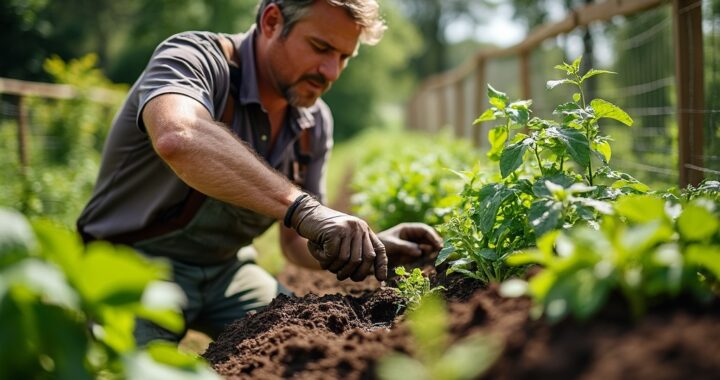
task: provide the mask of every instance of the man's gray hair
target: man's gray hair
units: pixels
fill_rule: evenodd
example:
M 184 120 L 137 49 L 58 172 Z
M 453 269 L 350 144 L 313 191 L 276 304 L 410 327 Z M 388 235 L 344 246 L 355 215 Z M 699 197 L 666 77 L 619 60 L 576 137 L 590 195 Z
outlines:
M 379 6 L 376 0 L 261 0 L 258 6 L 256 20 L 256 24 L 260 25 L 260 20 L 263 13 L 267 6 L 271 4 L 275 4 L 280 8 L 284 21 L 284 25 L 281 36 L 286 37 L 297 22 L 304 17 L 311 5 L 316 1 L 325 1 L 333 6 L 339 7 L 347 11 L 353 20 L 361 27 L 360 42 L 370 45 L 374 45 L 378 43 L 382 37 L 386 27 L 384 20 L 380 17 Z

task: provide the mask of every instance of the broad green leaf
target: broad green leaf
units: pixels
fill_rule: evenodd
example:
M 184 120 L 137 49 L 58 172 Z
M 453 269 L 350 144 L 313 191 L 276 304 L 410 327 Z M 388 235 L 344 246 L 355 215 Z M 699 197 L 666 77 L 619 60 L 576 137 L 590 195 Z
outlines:
M 570 65 L 566 63 L 561 64 L 563 65 L 555 65 L 554 68 L 561 71 L 565 71 L 569 76 L 573 71 L 573 67 Z
M 536 250 L 529 250 L 531 251 L 516 253 L 510 256 L 506 260 L 506 264 L 513 266 L 519 266 L 538 263 L 539 264 L 544 263 L 545 256 L 543 253 Z
M 12 264 L 28 256 L 37 246 L 36 238 L 30 225 L 23 215 L 11 209 L 0 208 L 0 270 L 4 267 Z
M 429 363 L 433 370 L 433 379 L 448 379 L 467 380 L 476 379 L 493 365 L 502 351 L 502 348 L 499 343 L 489 336 L 476 335 L 464 339 L 452 345 L 437 363 Z M 416 379 L 405 374 L 395 379 Z
M 563 114 L 567 112 L 577 111 L 582 109 L 577 103 L 573 102 L 567 102 L 569 103 L 564 103 L 557 106 L 553 112 L 553 114 Z
M 583 57 L 580 55 L 573 61 L 572 65 L 571 65 L 574 71 L 575 72 L 577 73 L 579 71 L 581 62 Z
M 488 88 L 487 93 L 490 104 L 497 108 L 501 110 L 505 110 L 509 101 L 509 99 L 505 93 L 498 91 L 488 84 Z
M 552 183 L 556 185 L 559 185 L 563 188 L 569 188 L 575 183 L 575 179 L 572 178 L 562 173 L 552 175 L 538 178 L 533 185 L 533 192 L 535 196 L 540 197 L 552 197 L 553 195 L 547 187 L 546 182 Z
M 501 126 L 491 129 L 488 134 L 488 138 L 491 145 L 491 148 L 487 154 L 490 159 L 496 160 L 496 161 L 500 159 L 500 155 L 508 138 L 508 132 L 507 128 Z
M 179 351 L 177 345 L 167 342 L 156 341 L 148 345 L 147 350 L 148 354 L 152 357 L 155 362 L 168 365 L 179 369 L 190 370 L 196 369 L 205 365 L 204 361 L 193 355 L 184 353 Z
M 612 155 L 612 151 L 610 145 L 607 141 L 600 141 L 602 142 L 593 143 L 593 146 L 594 150 L 601 154 L 604 159 L 604 162 L 607 164 L 610 160 Z
M 509 108 L 505 111 L 507 111 L 508 118 L 512 121 L 514 126 L 519 127 L 523 127 L 527 124 L 529 120 L 530 114 L 529 110 L 520 108 L 518 109 L 513 108 Z
M 83 274 L 74 279 L 83 298 L 91 304 L 115 305 L 119 306 L 136 304 L 140 302 L 144 289 L 150 282 L 166 278 L 169 274 L 169 267 L 166 262 L 152 261 L 141 256 L 130 248 L 119 246 L 114 246 L 104 242 L 96 242 L 90 244 L 82 263 Z
M 520 167 L 523 161 L 523 157 L 529 146 L 526 142 L 528 139 L 508 146 L 501 152 L 500 163 L 501 174 L 503 178 L 507 177 Z
M 601 70 L 591 69 L 581 78 L 581 82 L 583 82 L 588 79 L 594 76 L 601 74 L 616 74 L 618 73 L 606 70 Z
M 516 298 L 521 297 L 527 295 L 528 289 L 528 282 L 524 280 L 518 279 L 510 279 L 502 283 L 499 290 L 499 294 L 503 297 L 508 298 Z
M 47 220 L 41 220 L 33 223 L 33 228 L 40 244 L 42 256 L 60 266 L 63 271 L 70 281 L 74 283 L 76 278 L 84 276 L 81 266 L 84 250 L 81 240 L 77 234 L 55 224 Z
M 140 351 L 124 357 L 123 358 L 127 380 L 161 380 L 166 379 L 189 380 L 221 380 L 221 378 L 206 365 L 199 363 L 191 370 L 184 368 L 177 368 L 169 364 L 165 364 L 154 359 L 151 353 L 147 351 Z M 179 361 L 176 356 L 188 354 L 178 353 L 171 356 L 169 349 L 165 349 L 159 353 L 155 351 L 154 355 L 159 357 L 161 360 L 166 359 L 173 361 Z
M 711 238 L 717 231 L 719 224 L 718 218 L 705 208 L 694 204 L 689 204 L 682 212 L 677 221 L 678 228 L 682 236 L 686 239 L 692 241 L 700 241 Z
M 115 351 L 119 353 L 127 353 L 133 350 L 136 346 L 133 331 L 135 324 L 135 316 L 134 312 L 127 309 L 103 306 L 99 308 L 99 313 L 94 317 L 97 324 L 93 326 L 93 334 L 95 338 L 105 343 Z
M 640 223 L 644 223 L 656 220 L 661 220 L 666 218 L 664 204 L 664 200 L 656 196 L 648 195 L 627 195 L 619 198 L 615 204 L 615 209 L 618 214 L 627 218 L 633 222 Z
M 595 99 L 591 101 L 591 106 L 594 111 L 596 119 L 604 118 L 608 118 L 616 120 L 628 126 L 632 126 L 633 122 L 632 118 L 624 111 L 622 109 L 611 103 L 601 99 Z
M 705 268 L 711 272 L 717 279 L 720 279 L 720 249 L 717 245 L 713 246 L 699 245 L 692 245 L 687 250 L 685 256 L 689 263 L 693 265 Z
M 517 100 L 519 101 L 512 102 L 509 106 L 509 108 L 517 109 L 522 110 L 529 110 L 532 105 L 532 100 Z
M 620 234 L 620 241 L 625 250 L 628 254 L 637 256 L 636 260 L 649 248 L 654 246 L 659 243 L 668 242 L 674 233 L 673 229 L 660 221 L 656 220 L 651 222 L 636 225 L 623 230 Z
M 558 80 L 555 80 L 547 81 L 546 86 L 549 89 L 553 89 L 556 87 L 560 85 L 567 84 L 572 84 L 577 85 L 577 82 L 574 81 L 569 79 L 562 79 Z
M 42 298 L 45 303 L 53 304 L 61 306 L 67 309 L 79 311 L 79 297 L 73 288 L 68 284 L 64 274 L 53 265 L 34 258 L 28 258 L 18 263 L 4 271 L 2 275 L 2 281 L 10 285 L 18 286 L 22 286 L 31 291 Z
M 418 307 L 408 312 L 407 315 L 409 327 L 416 340 L 418 352 L 424 360 L 436 360 L 445 349 L 447 345 L 447 338 L 446 331 L 448 324 L 448 317 L 446 307 L 444 301 L 438 296 L 433 293 L 423 297 Z
M 472 253 L 478 258 L 480 262 L 485 261 L 485 260 L 493 262 L 498 260 L 498 254 L 496 250 L 494 249 L 484 248 Z
M 623 180 L 619 180 L 614 182 L 611 186 L 612 188 L 617 189 L 624 188 L 628 188 L 632 189 L 641 193 L 645 193 L 649 191 L 650 187 L 640 182 L 635 181 Z
M 405 355 L 393 352 L 381 358 L 378 363 L 377 374 L 381 380 L 393 380 L 406 378 L 410 379 L 427 380 L 432 380 L 433 378 L 424 365 L 415 359 Z
M 51 305 L 36 302 L 32 307 L 38 335 L 33 343 L 39 345 L 40 353 L 36 360 L 44 357 L 52 359 L 53 368 L 50 376 L 38 374 L 38 378 L 50 378 L 62 380 L 89 380 L 97 378 L 86 367 L 86 360 L 90 341 L 86 333 L 87 326 L 84 320 L 68 313 L 67 310 Z
M 474 120 L 473 125 L 477 125 L 483 122 L 488 121 L 496 120 L 495 113 L 496 112 L 492 109 L 488 109 L 476 119 Z
M 532 204 L 528 213 L 528 217 L 530 224 L 535 232 L 536 237 L 540 237 L 544 235 L 548 232 L 558 228 L 562 222 L 562 203 L 550 200 L 537 200 Z
M 571 128 L 548 128 L 546 131 L 549 136 L 557 139 L 565 146 L 568 153 L 578 164 L 585 168 L 589 165 L 590 159 L 590 150 L 589 143 L 586 136 L 579 130 Z
M 509 199 L 515 196 L 515 192 L 501 184 L 490 184 L 482 188 L 479 194 L 482 200 L 476 211 L 476 216 L 479 217 L 478 224 L 479 230 L 485 234 L 489 233 L 495 224 L 498 211 L 502 205 Z
M 439 265 L 446 261 L 449 256 L 456 250 L 454 246 L 445 246 L 439 253 L 436 259 L 435 265 Z
M 582 99 L 582 95 L 579 93 L 574 93 L 572 97 L 573 101 L 577 103 L 579 103 Z

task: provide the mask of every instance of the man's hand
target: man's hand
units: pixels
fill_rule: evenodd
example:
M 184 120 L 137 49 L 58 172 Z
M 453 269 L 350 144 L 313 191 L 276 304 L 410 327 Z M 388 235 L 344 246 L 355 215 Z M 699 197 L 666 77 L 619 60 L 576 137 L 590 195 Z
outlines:
M 378 280 L 383 281 L 387 278 L 387 271 L 388 259 L 383 244 L 363 220 L 337 211 L 324 206 L 310 196 L 298 197 L 288 210 L 285 219 L 286 226 L 293 228 L 302 236 L 308 239 L 308 247 L 310 252 L 319 262 L 322 268 L 337 274 L 339 280 L 350 278 L 355 281 L 360 281 L 373 272 Z
M 443 243 L 442 239 L 436 231 L 431 227 L 425 224 L 419 223 L 401 223 L 387 230 L 378 233 L 377 236 L 384 245 L 389 259 L 391 268 L 401 265 L 410 264 L 419 260 L 419 259 L 428 257 L 442 249 Z

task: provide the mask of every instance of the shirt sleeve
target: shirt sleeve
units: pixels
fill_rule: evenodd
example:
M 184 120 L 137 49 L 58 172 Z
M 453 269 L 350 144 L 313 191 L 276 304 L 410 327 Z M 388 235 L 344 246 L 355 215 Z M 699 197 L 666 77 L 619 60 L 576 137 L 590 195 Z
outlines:
M 315 196 L 321 203 L 326 204 L 327 200 L 326 182 L 327 168 L 333 145 L 333 119 L 329 109 L 326 104 L 319 100 L 319 111 L 315 114 L 316 122 L 316 126 L 313 130 L 312 158 L 307 170 L 304 187 L 307 192 Z
M 137 124 L 141 131 L 146 131 L 142 119 L 142 113 L 148 102 L 159 95 L 173 93 L 188 96 L 203 105 L 216 121 L 225 100 L 229 84 L 229 74 L 226 60 L 218 45 L 216 38 L 209 33 L 187 32 L 172 36 L 159 45 L 156 49 L 138 84 L 138 105 Z

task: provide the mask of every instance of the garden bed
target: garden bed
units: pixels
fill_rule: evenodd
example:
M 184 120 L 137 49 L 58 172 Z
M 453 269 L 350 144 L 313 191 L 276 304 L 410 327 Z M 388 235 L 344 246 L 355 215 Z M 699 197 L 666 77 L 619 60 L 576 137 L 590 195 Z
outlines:
M 527 298 L 510 299 L 499 296 L 497 287 L 472 289 L 476 283 L 460 277 L 440 280 L 448 289 L 447 293 L 451 342 L 476 333 L 489 334 L 503 343 L 501 356 L 484 377 L 493 379 L 584 378 L 591 379 L 628 378 L 679 379 L 713 379 L 720 375 L 720 302 L 702 307 L 693 304 L 667 304 L 651 309 L 643 319 L 634 322 L 627 313 L 627 307 L 619 302 L 613 302 L 592 320 L 582 323 L 567 320 L 553 325 L 530 317 L 531 301 Z M 218 373 L 229 379 L 285 378 L 308 379 L 376 379 L 376 362 L 391 351 L 413 354 L 413 339 L 402 318 L 395 316 L 400 301 L 392 290 L 372 280 L 360 283 L 336 282 L 330 273 L 312 272 L 290 267 L 281 275 L 281 281 L 302 297 L 295 298 L 279 297 L 264 311 L 238 321 L 226 330 L 204 355 Z

